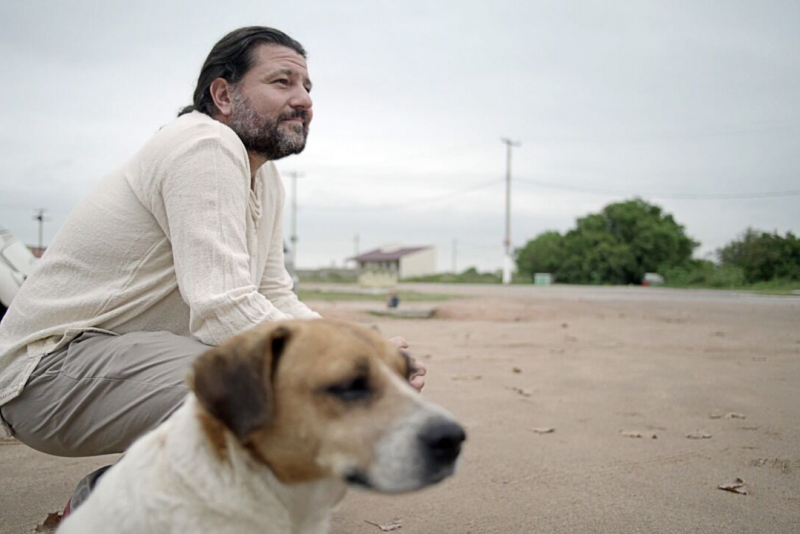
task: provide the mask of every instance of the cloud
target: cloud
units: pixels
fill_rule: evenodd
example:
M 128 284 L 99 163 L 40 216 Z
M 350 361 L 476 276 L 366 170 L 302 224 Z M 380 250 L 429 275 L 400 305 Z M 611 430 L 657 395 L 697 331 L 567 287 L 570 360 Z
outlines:
M 44 234 L 49 240 L 73 206 L 105 174 L 125 161 L 190 98 L 200 65 L 213 43 L 229 30 L 247 24 L 266 24 L 284 29 L 306 45 L 314 87 L 315 115 L 308 150 L 279 164 L 305 173 L 299 184 L 300 265 L 326 265 L 352 254 L 354 233 L 361 233 L 362 249 L 388 241 L 436 244 L 442 268 L 449 268 L 452 239 L 459 240 L 463 264 L 491 268 L 500 266 L 504 211 L 505 150 L 499 139 L 506 135 L 523 142 L 513 153 L 512 239 L 517 247 L 545 229 L 567 230 L 580 217 L 612 201 L 638 196 L 655 201 L 676 217 L 708 252 L 730 240 L 747 226 L 797 232 L 796 197 L 743 200 L 679 200 L 679 195 L 798 190 L 800 111 L 800 38 L 795 28 L 800 6 L 780 1 L 718 5 L 681 1 L 668 4 L 471 2 L 299 2 L 266 6 L 256 1 L 229 2 L 223 9 L 209 0 L 162 2 L 11 2 L 0 6 L 0 66 L 8 79 L 0 88 L 5 107 L 0 132 L 0 222 L 28 242 L 35 238 L 32 209 L 46 206 L 53 217 Z

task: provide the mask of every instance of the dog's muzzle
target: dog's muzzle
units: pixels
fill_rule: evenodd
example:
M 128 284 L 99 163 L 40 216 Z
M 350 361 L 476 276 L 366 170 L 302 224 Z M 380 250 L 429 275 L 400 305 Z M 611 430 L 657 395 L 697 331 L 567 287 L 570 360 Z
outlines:
M 439 482 L 453 474 L 466 434 L 463 428 L 448 414 L 440 408 L 428 405 L 419 404 L 419 409 L 413 411 L 397 422 L 378 444 L 374 461 L 366 470 L 353 469 L 346 473 L 346 478 L 350 483 L 381 492 L 396 493 L 416 490 Z

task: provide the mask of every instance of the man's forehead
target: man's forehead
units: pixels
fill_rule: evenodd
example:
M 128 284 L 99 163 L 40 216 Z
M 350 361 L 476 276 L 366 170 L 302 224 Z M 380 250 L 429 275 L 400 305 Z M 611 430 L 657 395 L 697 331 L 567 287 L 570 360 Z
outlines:
M 271 44 L 261 44 L 254 51 L 254 63 L 252 69 L 261 71 L 282 70 L 288 69 L 296 70 L 307 77 L 307 64 L 304 58 L 294 50 L 283 45 Z

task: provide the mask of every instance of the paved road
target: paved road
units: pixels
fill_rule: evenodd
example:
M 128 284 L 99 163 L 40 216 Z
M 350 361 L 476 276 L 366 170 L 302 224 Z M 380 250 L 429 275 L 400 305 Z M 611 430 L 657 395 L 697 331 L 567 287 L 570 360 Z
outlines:
M 800 306 L 800 295 L 769 295 L 760 293 L 743 291 L 662 288 L 635 286 L 590 286 L 568 285 L 539 286 L 529 285 L 464 284 L 401 283 L 399 289 L 427 293 L 498 297 L 554 299 L 572 301 L 615 301 L 622 302 L 631 301 L 640 302 L 647 301 L 658 302 L 662 301 L 687 302 L 762 304 L 785 306 Z M 302 289 L 312 289 L 350 291 L 358 290 L 357 286 L 350 284 L 304 284 Z

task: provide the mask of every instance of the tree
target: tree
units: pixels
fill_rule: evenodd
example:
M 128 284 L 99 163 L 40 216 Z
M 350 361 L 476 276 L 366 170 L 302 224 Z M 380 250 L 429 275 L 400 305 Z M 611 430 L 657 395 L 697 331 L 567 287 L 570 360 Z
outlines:
M 562 236 L 554 232 L 547 232 L 528 242 L 516 255 L 519 271 L 530 273 L 530 269 L 542 267 L 545 271 L 554 273 L 557 280 L 569 283 L 616 284 L 640 283 L 645 273 L 683 265 L 691 260 L 692 252 L 699 245 L 685 234 L 684 227 L 677 223 L 671 215 L 663 213 L 660 207 L 648 203 L 640 198 L 608 205 L 599 214 L 591 214 L 577 220 L 576 227 Z
M 563 262 L 564 248 L 564 238 L 558 231 L 548 231 L 541 234 L 534 239 L 530 241 L 522 248 L 516 250 L 516 261 L 519 273 L 532 277 L 536 273 L 555 273 L 556 271 Z
M 800 239 L 788 231 L 785 237 L 781 237 L 777 232 L 771 234 L 748 228 L 739 239 L 733 241 L 718 251 L 719 262 L 724 266 L 734 266 L 742 269 L 747 282 L 752 283 L 780 279 L 793 281 L 800 280 Z

